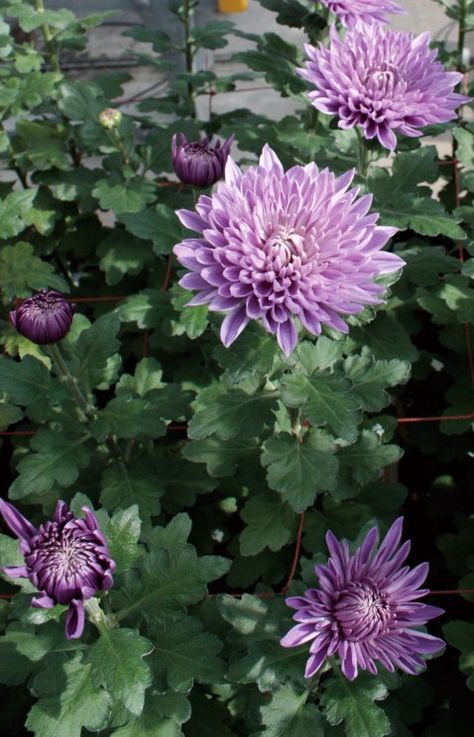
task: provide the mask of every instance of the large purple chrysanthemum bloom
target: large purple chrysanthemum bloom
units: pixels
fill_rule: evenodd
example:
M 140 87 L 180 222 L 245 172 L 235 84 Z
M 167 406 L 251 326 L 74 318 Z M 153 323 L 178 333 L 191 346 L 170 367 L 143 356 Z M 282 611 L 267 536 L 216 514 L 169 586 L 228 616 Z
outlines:
M 443 640 L 414 629 L 443 613 L 442 609 L 415 601 L 430 591 L 418 588 L 426 579 L 429 564 L 423 563 L 411 570 L 403 564 L 410 550 L 409 540 L 399 547 L 402 532 L 403 518 L 398 518 L 391 527 L 377 552 L 378 534 L 376 527 L 370 530 L 361 546 L 350 556 L 347 540 L 339 542 L 331 532 L 327 533 L 326 540 L 330 555 L 327 565 L 314 566 L 321 588 L 307 590 L 304 596 L 286 598 L 287 605 L 297 610 L 293 617 L 298 623 L 280 642 L 285 647 L 294 647 L 312 640 L 305 675 L 308 679 L 319 670 L 325 659 L 333 655 L 339 655 L 344 675 L 351 680 L 355 679 L 359 668 L 377 674 L 375 661 L 379 661 L 388 671 L 393 672 L 396 667 L 410 674 L 416 674 L 426 665 L 421 655 L 438 653 L 445 645 Z
M 199 141 L 188 142 L 185 135 L 181 132 L 173 135 L 172 142 L 172 161 L 175 172 L 181 182 L 197 187 L 210 187 L 222 177 L 227 159 L 234 136 L 233 134 L 222 143 L 218 141 L 214 146 L 209 146 L 209 139 L 206 137 Z
M 40 596 L 31 599 L 34 607 L 50 608 L 58 604 L 70 606 L 66 616 L 65 631 L 67 639 L 79 638 L 83 632 L 85 615 L 83 602 L 93 596 L 96 592 L 110 589 L 113 583 L 112 574 L 115 569 L 115 563 L 110 557 L 105 537 L 99 528 L 95 516 L 87 507 L 83 507 L 84 519 L 76 519 L 64 502 L 58 500 L 53 518 L 37 529 L 8 502 L 0 499 L 0 513 L 10 529 L 20 540 L 20 548 L 24 558 L 24 566 L 3 568 L 4 573 L 12 577 L 27 577 L 40 592 Z
M 358 188 L 349 189 L 354 174 L 351 170 L 338 178 L 327 169 L 320 171 L 314 163 L 294 166 L 285 172 L 275 153 L 265 145 L 258 166 L 251 166 L 244 174 L 230 157 L 227 162 L 224 182 L 219 183 L 216 193 L 199 197 L 195 212 L 181 210 L 176 213 L 186 227 L 202 233 L 202 237 L 190 238 L 175 246 L 174 251 L 182 265 L 191 271 L 180 280 L 182 287 L 199 292 L 188 305 L 208 304 L 210 310 L 228 312 L 221 328 L 221 339 L 226 348 L 236 339 L 250 320 L 260 320 L 266 330 L 276 335 L 280 347 L 289 356 L 297 341 L 295 316 L 311 334 L 319 336 L 322 324 L 347 333 L 348 327 L 339 314 L 357 314 L 367 305 L 380 304 L 384 288 L 375 282 L 376 277 L 396 271 L 405 264 L 398 256 L 381 250 L 397 228 L 375 226 L 379 214 L 367 214 L 372 202 L 371 194 L 357 199 Z
M 367 23 L 376 22 L 385 23 L 389 22 L 387 14 L 404 14 L 406 11 L 397 3 L 392 0 L 321 0 L 322 4 L 328 8 L 330 12 L 337 16 L 344 26 L 351 28 L 355 25 L 358 20 Z
M 397 146 L 395 131 L 412 138 L 423 135 L 418 129 L 429 124 L 443 123 L 457 118 L 456 109 L 471 98 L 452 92 L 463 76 L 457 72 L 447 72 L 437 59 L 437 50 L 430 50 L 430 33 L 424 33 L 416 37 L 411 33 L 389 30 L 379 24 L 357 24 L 341 41 L 333 25 L 328 49 L 320 44 L 319 50 L 307 43 L 305 48 L 308 58 L 305 69 L 298 69 L 299 74 L 317 89 L 308 93 L 313 106 L 322 112 L 339 117 L 338 127 L 345 129 L 360 126 L 366 139 L 377 138 L 385 148 L 392 150 Z
M 74 314 L 75 306 L 68 302 L 61 293 L 53 290 L 42 290 L 42 291 L 22 301 L 10 314 L 10 319 L 13 326 L 19 333 L 33 342 L 40 345 L 55 343 L 63 338 L 69 332 Z

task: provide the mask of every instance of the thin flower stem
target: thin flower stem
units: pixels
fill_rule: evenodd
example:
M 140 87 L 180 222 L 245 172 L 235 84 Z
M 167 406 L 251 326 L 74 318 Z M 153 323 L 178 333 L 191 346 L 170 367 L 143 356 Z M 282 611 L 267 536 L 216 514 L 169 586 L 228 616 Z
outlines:
M 184 0 L 183 5 L 183 10 L 182 19 L 184 30 L 184 50 L 186 71 L 189 75 L 193 73 L 193 59 L 194 53 L 191 35 L 191 21 L 193 12 L 191 5 L 191 0 Z M 195 92 L 191 81 L 187 82 L 188 101 L 191 107 L 191 117 L 196 118 L 195 101 Z
M 357 134 L 358 140 L 358 145 L 357 168 L 358 172 L 360 176 L 366 178 L 369 166 L 369 153 L 366 142 L 362 134 L 357 126 L 355 128 Z
M 86 399 L 79 388 L 77 380 L 68 367 L 57 344 L 52 344 L 48 346 L 48 351 L 58 370 L 59 375 L 67 386 L 70 392 L 72 397 L 89 422 L 94 422 L 97 417 L 97 411 Z M 114 440 L 109 437 L 105 442 L 111 453 L 116 457 L 120 464 L 124 464 L 124 458 L 120 449 Z
M 51 65 L 54 70 L 58 72 L 61 71 L 58 57 L 54 49 L 53 38 L 49 25 L 46 21 L 41 27 L 44 40 L 48 53 Z M 35 0 L 35 8 L 38 13 L 44 13 L 45 9 L 43 0 Z

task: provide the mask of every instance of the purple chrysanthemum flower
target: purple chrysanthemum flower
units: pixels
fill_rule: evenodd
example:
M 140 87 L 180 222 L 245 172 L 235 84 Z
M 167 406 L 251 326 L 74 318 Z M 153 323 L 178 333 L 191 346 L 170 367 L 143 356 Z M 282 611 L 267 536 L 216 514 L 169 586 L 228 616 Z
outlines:
M 75 306 L 68 302 L 62 294 L 56 291 L 41 290 L 42 291 L 22 301 L 10 314 L 10 319 L 13 326 L 19 333 L 33 342 L 40 345 L 55 343 L 65 337 L 71 327 Z
M 24 565 L 19 567 L 7 567 L 2 570 L 11 577 L 27 577 L 40 592 L 40 596 L 32 598 L 32 606 L 49 609 L 57 604 L 70 605 L 66 616 L 65 631 L 67 639 L 79 638 L 83 632 L 85 615 L 83 602 L 93 596 L 96 592 L 110 589 L 113 583 L 112 574 L 115 569 L 115 562 L 110 558 L 106 540 L 99 528 L 95 515 L 86 507 L 82 508 L 85 515 L 83 519 L 76 519 L 64 501 L 58 501 L 53 518 L 37 529 L 8 502 L 0 499 L 0 513 L 10 529 L 20 540 L 20 549 L 24 557 Z
M 331 40 L 328 48 L 320 45 L 319 49 L 307 44 L 305 48 L 308 58 L 305 69 L 297 69 L 298 73 L 315 87 L 308 95 L 314 107 L 322 112 L 339 117 L 339 128 L 347 129 L 360 126 L 366 139 L 377 138 L 385 148 L 392 150 L 397 146 L 395 131 L 412 138 L 423 135 L 418 129 L 431 124 L 447 122 L 457 117 L 456 108 L 471 99 L 452 91 L 462 78 L 459 72 L 447 72 L 440 62 L 436 61 L 437 50 L 430 50 L 430 33 L 424 33 L 416 37 L 411 33 L 389 30 L 379 24 L 357 24 L 341 41 L 333 25 L 331 29 Z
M 392 0 L 321 0 L 322 4 L 328 8 L 330 12 L 337 16 L 343 25 L 351 29 L 358 20 L 367 23 L 376 22 L 385 23 L 390 22 L 386 14 L 404 14 L 406 11 L 397 3 Z
M 188 142 L 186 137 L 182 132 L 173 135 L 172 142 L 172 161 L 175 172 L 181 182 L 197 187 L 210 187 L 222 177 L 234 135 L 226 139 L 223 144 L 219 140 L 214 146 L 210 146 L 208 136 L 199 141 Z
M 344 675 L 351 680 L 355 679 L 359 668 L 377 674 L 376 659 L 391 673 L 397 667 L 410 674 L 417 674 L 425 665 L 422 654 L 437 654 L 445 645 L 443 640 L 414 629 L 443 613 L 442 609 L 415 601 L 430 591 L 418 588 L 426 579 L 429 564 L 423 563 L 411 570 L 407 566 L 401 567 L 410 552 L 409 540 L 399 547 L 403 523 L 401 516 L 394 522 L 377 552 L 378 534 L 377 528 L 372 528 L 359 548 L 351 556 L 347 540 L 339 542 L 331 532 L 327 533 L 326 540 L 330 555 L 327 565 L 314 566 L 321 588 L 307 590 L 304 596 L 286 598 L 287 605 L 297 610 L 293 617 L 298 623 L 280 642 L 285 647 L 294 647 L 312 640 L 305 675 L 308 679 L 319 670 L 325 659 L 333 655 L 339 655 Z
M 221 339 L 226 348 L 236 339 L 250 320 L 260 320 L 266 330 L 276 335 L 280 347 L 288 356 L 297 343 L 296 317 L 311 334 L 319 336 L 322 324 L 347 333 L 348 327 L 339 314 L 358 314 L 367 305 L 380 304 L 384 288 L 375 282 L 376 277 L 397 271 L 405 264 L 398 256 L 381 250 L 397 228 L 375 226 L 379 214 L 367 214 L 372 202 L 371 194 L 357 199 L 358 188 L 348 189 L 355 173 L 351 170 L 338 178 L 327 169 L 320 171 L 314 163 L 294 166 L 285 172 L 275 153 L 266 144 L 258 164 L 242 173 L 230 156 L 227 162 L 224 181 L 211 196 L 200 196 L 195 211 L 181 210 L 176 213 L 186 227 L 202 233 L 202 237 L 190 238 L 175 246 L 174 251 L 182 265 L 191 271 L 179 281 L 183 287 L 199 292 L 188 305 L 208 304 L 211 311 L 228 311 L 221 328 Z

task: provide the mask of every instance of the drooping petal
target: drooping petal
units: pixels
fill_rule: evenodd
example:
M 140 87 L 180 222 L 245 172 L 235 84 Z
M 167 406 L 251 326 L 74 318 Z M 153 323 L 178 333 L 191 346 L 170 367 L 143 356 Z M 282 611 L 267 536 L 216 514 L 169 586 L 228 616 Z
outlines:
M 248 323 L 249 321 L 246 312 L 245 304 L 241 304 L 228 314 L 224 320 L 221 327 L 221 339 L 225 347 L 229 347 L 241 333 Z
M 85 618 L 84 604 L 82 600 L 73 599 L 70 604 L 68 612 L 66 614 L 65 629 L 66 639 L 76 639 L 80 638 L 84 630 Z
M 0 513 L 11 531 L 21 540 L 29 541 L 30 538 L 38 533 L 35 527 L 11 504 L 0 498 Z

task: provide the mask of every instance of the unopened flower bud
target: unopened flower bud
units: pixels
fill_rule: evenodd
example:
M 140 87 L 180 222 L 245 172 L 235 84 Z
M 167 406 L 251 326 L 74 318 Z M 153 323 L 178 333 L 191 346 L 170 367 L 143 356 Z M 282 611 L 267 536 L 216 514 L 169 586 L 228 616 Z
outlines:
M 122 115 L 120 111 L 116 109 L 112 108 L 105 108 L 99 115 L 99 120 L 101 125 L 105 128 L 110 130 L 117 128 L 120 124 L 122 119 Z
M 55 343 L 64 338 L 70 329 L 75 309 L 74 305 L 70 304 L 62 294 L 56 291 L 44 290 L 23 301 L 10 313 L 10 319 L 14 328 L 22 335 L 38 345 L 42 345 Z
M 172 159 L 174 170 L 181 182 L 197 187 L 209 187 L 219 180 L 223 175 L 227 159 L 234 136 L 232 135 L 221 144 L 219 140 L 213 147 L 209 145 L 209 139 L 206 137 L 199 141 L 189 143 L 183 133 L 176 133 L 172 139 Z

